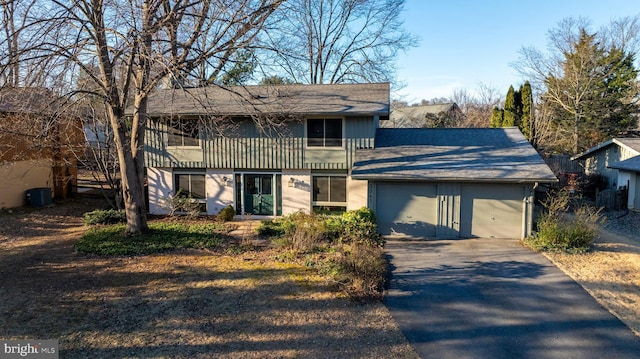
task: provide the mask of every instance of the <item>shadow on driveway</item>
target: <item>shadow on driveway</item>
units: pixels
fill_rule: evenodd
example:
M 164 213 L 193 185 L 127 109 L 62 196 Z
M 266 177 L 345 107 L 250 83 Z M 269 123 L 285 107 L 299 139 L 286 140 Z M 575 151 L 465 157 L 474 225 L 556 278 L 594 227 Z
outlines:
M 387 241 L 386 249 L 392 268 L 391 279 L 384 302 L 403 332 L 422 357 L 428 358 L 638 358 L 640 354 L 640 341 L 625 325 L 603 308 L 576 283 L 554 266 L 544 257 L 521 246 L 517 240 L 491 239 L 467 239 L 469 240 Z

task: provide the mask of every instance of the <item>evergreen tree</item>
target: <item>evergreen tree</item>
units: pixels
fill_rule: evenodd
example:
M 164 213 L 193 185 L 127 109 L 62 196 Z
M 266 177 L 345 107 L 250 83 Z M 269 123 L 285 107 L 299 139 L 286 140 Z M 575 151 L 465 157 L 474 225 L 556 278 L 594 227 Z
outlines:
M 564 55 L 562 74 L 548 76 L 545 82 L 547 90 L 542 99 L 551 112 L 553 120 L 553 130 L 563 138 L 571 139 L 561 150 L 575 154 L 635 125 L 635 119 L 631 114 L 638 111 L 638 105 L 632 100 L 636 95 L 635 87 L 638 72 L 633 65 L 633 56 L 616 49 L 605 49 L 596 39 L 595 34 L 589 34 L 582 28 L 579 38 Z
M 534 134 L 533 131 L 533 125 L 532 121 L 533 117 L 533 98 L 531 86 L 528 80 L 520 87 L 521 111 L 519 127 L 521 131 L 525 137 L 528 141 L 533 143 Z
M 511 127 L 517 125 L 517 112 L 516 95 L 513 86 L 510 86 L 506 96 L 504 107 L 504 113 L 503 118 L 502 127 Z
M 490 127 L 493 128 L 497 128 L 502 127 L 502 125 L 504 121 L 504 110 L 501 109 L 497 107 L 494 107 L 490 120 Z

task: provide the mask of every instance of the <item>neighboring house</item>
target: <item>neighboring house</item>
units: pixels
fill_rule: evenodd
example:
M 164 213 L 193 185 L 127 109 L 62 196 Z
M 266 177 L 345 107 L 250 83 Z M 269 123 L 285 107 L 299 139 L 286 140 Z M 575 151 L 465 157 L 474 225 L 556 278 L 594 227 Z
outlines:
M 381 234 L 419 237 L 456 238 L 481 237 L 510 238 L 522 238 L 531 234 L 533 225 L 534 191 L 537 184 L 558 181 L 553 173 L 517 128 L 500 128 L 492 129 L 479 128 L 475 129 L 378 129 L 374 149 L 358 150 L 352 174 L 352 179 L 369 180 L 369 206 L 375 210 Z
M 599 174 L 607 178 L 609 188 L 616 190 L 626 186 L 628 192 L 627 207 L 630 209 L 640 209 L 640 138 L 613 138 L 571 158 L 574 161 L 578 161 L 583 164 L 586 175 Z
M 367 206 L 375 210 L 383 234 L 400 234 L 417 237 L 459 237 L 486 236 L 518 238 L 528 235 L 532 229 L 533 189 L 536 182 L 556 182 L 554 175 L 516 128 L 502 129 L 379 129 L 379 123 L 389 120 L 389 84 L 367 84 L 262 86 L 233 87 L 229 90 L 214 87 L 159 91 L 149 98 L 149 126 L 146 134 L 145 157 L 148 177 L 150 213 L 167 214 L 171 197 L 179 192 L 189 194 L 201 203 L 207 214 L 215 214 L 228 205 L 232 205 L 238 214 L 265 216 L 289 214 L 296 211 L 335 211 L 355 209 Z
M 76 118 L 66 118 L 52 108 L 55 98 L 49 90 L 40 88 L 3 88 L 0 92 L 0 189 L 0 208 L 8 208 L 26 205 L 26 190 L 37 188 L 50 188 L 53 198 L 65 198 L 75 190 L 77 175 L 76 157 L 73 150 L 81 149 L 84 144 L 81 121 Z
M 456 103 L 443 103 L 430 105 L 405 107 L 392 110 L 390 116 L 390 120 L 381 124 L 381 127 L 394 128 L 425 128 L 452 127 L 459 123 L 464 116 L 461 110 Z

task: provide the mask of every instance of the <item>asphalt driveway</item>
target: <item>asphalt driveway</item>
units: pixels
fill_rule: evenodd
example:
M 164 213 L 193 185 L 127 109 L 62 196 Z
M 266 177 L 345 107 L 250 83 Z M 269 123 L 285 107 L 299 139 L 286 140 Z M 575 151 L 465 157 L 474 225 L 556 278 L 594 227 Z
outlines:
M 423 358 L 640 358 L 640 340 L 624 324 L 602 307 L 581 287 L 542 256 L 521 246 L 517 240 L 491 239 L 469 239 L 463 240 L 387 241 L 386 248 L 392 267 L 392 276 L 385 299 L 385 304 L 407 338 Z

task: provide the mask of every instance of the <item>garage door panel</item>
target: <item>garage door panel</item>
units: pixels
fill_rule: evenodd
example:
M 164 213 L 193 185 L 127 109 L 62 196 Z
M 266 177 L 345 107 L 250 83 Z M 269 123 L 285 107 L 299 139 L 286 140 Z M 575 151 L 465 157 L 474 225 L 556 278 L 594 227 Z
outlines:
M 436 186 L 432 184 L 412 184 L 378 183 L 376 187 L 376 215 L 380 232 L 385 235 L 402 235 L 414 237 L 434 237 L 436 232 L 437 216 L 437 195 Z
M 494 185 L 467 185 L 462 187 L 461 206 L 461 236 L 468 237 L 520 238 L 522 233 L 522 220 L 524 186 Z

